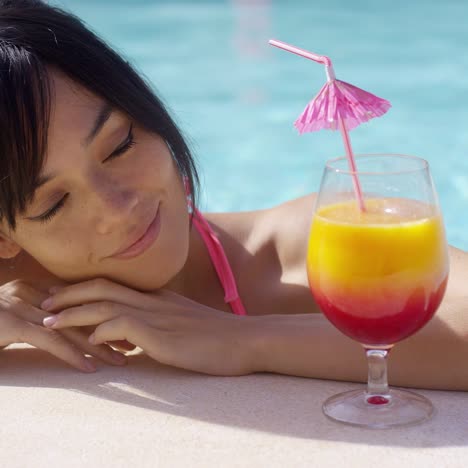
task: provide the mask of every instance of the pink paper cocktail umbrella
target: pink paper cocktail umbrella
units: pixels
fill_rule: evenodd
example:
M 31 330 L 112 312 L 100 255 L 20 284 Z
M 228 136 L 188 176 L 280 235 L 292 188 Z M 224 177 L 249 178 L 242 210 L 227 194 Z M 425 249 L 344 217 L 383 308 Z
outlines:
M 357 174 L 357 168 L 349 137 L 348 131 L 362 123 L 384 114 L 391 106 L 390 102 L 336 78 L 330 58 L 312 53 L 277 40 L 271 40 L 268 42 L 272 45 L 325 65 L 327 81 L 317 95 L 306 107 L 303 112 L 297 119 L 294 124 L 300 133 L 316 131 L 323 129 L 340 130 L 343 140 L 350 169 L 353 173 L 353 181 L 357 199 L 361 210 L 365 211 L 361 188 Z

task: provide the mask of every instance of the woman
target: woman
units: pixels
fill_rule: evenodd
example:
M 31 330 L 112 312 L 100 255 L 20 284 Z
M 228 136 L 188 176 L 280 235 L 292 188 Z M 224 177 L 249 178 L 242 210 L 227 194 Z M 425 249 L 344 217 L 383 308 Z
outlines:
M 0 255 L 3 259 L 0 270 L 0 346 L 25 341 L 50 352 L 86 372 L 96 369 L 84 356 L 85 352 L 113 364 L 125 363 L 125 357 L 111 348 L 123 350 L 139 346 L 152 358 L 167 364 L 215 375 L 239 375 L 260 371 L 345 380 L 365 381 L 366 367 L 361 347 L 335 330 L 319 312 L 309 291 L 305 265 L 305 254 L 314 194 L 266 210 L 238 213 L 200 214 L 196 208 L 197 172 L 186 142 L 160 101 L 130 66 L 72 15 L 34 0 L 0 1 L 0 142 Z M 451 276 L 448 291 L 436 318 L 416 335 L 397 346 L 392 357 L 392 384 L 433 388 L 468 389 L 468 373 L 464 371 L 468 357 L 467 326 L 462 311 L 468 302 L 462 288 L 468 265 L 467 253 L 451 248 Z

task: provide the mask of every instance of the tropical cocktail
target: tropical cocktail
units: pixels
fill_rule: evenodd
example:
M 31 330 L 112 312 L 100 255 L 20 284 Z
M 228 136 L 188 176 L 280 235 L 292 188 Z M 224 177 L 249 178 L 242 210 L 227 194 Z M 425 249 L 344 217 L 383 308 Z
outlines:
M 357 174 L 348 172 L 346 159 L 336 159 L 326 166 L 311 225 L 307 256 L 307 267 L 310 288 L 319 306 L 328 319 L 342 332 L 363 345 L 370 360 L 369 385 L 367 391 L 359 391 L 333 398 L 324 405 L 325 414 L 347 423 L 377 427 L 386 427 L 413 423 L 429 417 L 433 408 L 428 400 L 413 393 L 387 389 L 385 359 L 388 352 L 395 343 L 415 333 L 431 319 L 443 298 L 448 278 L 448 257 L 443 223 L 426 160 L 398 155 L 364 155 L 355 158 L 360 170 L 358 174 L 363 193 L 364 207 L 357 204 L 352 179 Z M 380 367 L 380 383 L 372 382 L 372 377 Z

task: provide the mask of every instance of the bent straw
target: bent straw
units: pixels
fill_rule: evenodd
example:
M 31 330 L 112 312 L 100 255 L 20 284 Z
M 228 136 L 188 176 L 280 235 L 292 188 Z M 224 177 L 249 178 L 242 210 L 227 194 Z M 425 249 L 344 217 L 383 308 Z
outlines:
M 353 183 L 355 194 L 361 211 L 366 211 L 361 188 L 357 173 L 357 168 L 350 141 L 349 134 L 346 128 L 345 123 L 340 113 L 339 114 L 338 121 L 350 169 L 352 173 Z M 331 82 L 337 79 L 336 78 L 330 57 L 322 56 L 288 44 L 278 40 L 270 39 L 269 44 L 295 54 L 306 58 L 325 65 L 325 69 L 327 78 L 327 82 Z

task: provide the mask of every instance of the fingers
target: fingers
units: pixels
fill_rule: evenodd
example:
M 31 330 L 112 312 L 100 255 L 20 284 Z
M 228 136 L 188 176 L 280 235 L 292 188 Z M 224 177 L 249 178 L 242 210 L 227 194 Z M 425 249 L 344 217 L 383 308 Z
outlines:
M 8 322 L 1 327 L 0 340 L 2 346 L 16 342 L 23 341 L 48 351 L 52 345 L 53 354 L 60 358 L 64 352 L 65 360 L 75 367 L 88 372 L 95 369 L 85 357 L 84 353 L 94 356 L 109 364 L 116 365 L 126 364 L 126 357 L 105 344 L 95 346 L 89 343 L 88 336 L 93 332 L 94 328 L 88 331 L 71 328 L 51 333 L 51 330 L 42 329 L 42 320 L 50 314 L 38 308 L 31 304 L 39 304 L 47 295 L 38 291 L 21 281 L 16 281 L 3 286 L 3 292 L 15 295 L 10 298 L 6 308 L 2 313 L 1 322 Z M 23 332 L 27 333 L 24 338 L 18 339 Z M 127 349 L 135 349 L 128 346 Z M 5 291 L 7 285 L 9 289 Z
M 67 328 L 58 332 L 83 352 L 91 355 L 101 360 L 106 363 L 113 365 L 125 365 L 127 362 L 127 358 L 122 354 L 114 350 L 106 344 L 94 345 L 90 343 L 88 339 L 89 335 L 84 333 L 82 330 L 75 328 Z
M 42 310 L 28 304 L 21 304 L 21 306 L 15 307 L 14 314 L 18 317 L 24 320 L 38 325 L 42 325 L 43 319 L 48 316 L 48 313 Z
M 74 346 L 58 333 L 52 330 L 49 330 L 35 324 L 24 322 L 21 327 L 20 331 L 20 335 L 16 341 L 30 344 L 38 348 L 46 351 L 69 364 L 73 367 L 86 372 L 94 372 L 96 368 L 93 363 L 89 360 Z
M 132 351 L 137 347 L 125 340 L 118 340 L 116 341 L 106 343 L 113 348 L 122 351 Z M 87 342 L 89 336 L 93 333 L 96 327 L 95 324 L 91 326 L 87 326 L 79 327 L 80 332 L 85 336 Z M 43 324 L 43 321 L 40 322 Z
M 111 341 L 107 343 L 109 345 L 122 351 L 132 351 L 137 347 L 125 340 L 117 340 L 115 341 Z
M 57 290 L 51 288 L 54 292 L 41 305 L 42 309 L 52 312 L 81 304 L 96 302 L 110 301 L 120 303 L 124 305 L 131 306 L 138 304 L 139 309 L 149 309 L 152 300 L 149 296 L 106 279 L 100 278 L 58 288 Z
M 107 321 L 98 326 L 89 338 L 90 342 L 96 345 L 105 342 L 119 340 L 127 340 L 137 345 L 146 351 L 155 347 L 157 341 L 155 338 L 157 331 L 149 326 L 142 320 L 129 316 L 120 316 L 112 320 Z
M 97 325 L 101 323 L 112 319 L 124 314 L 131 315 L 136 311 L 124 305 L 110 302 L 97 302 L 99 303 L 88 304 L 81 306 L 69 308 L 55 315 L 49 316 L 42 321 L 45 327 L 56 329 L 60 329 L 75 326 L 82 326 Z
M 29 285 L 27 282 L 18 279 L 5 284 L 0 287 L 2 297 L 18 298 L 24 301 L 37 307 L 48 297 L 47 293 Z
M 113 350 L 110 346 L 104 345 L 97 347 L 90 344 L 88 340 L 88 337 L 94 330 L 87 331 L 83 329 L 78 329 L 73 327 L 68 329 L 60 330 L 61 335 L 74 345 L 81 351 L 96 357 L 109 364 L 116 365 L 121 365 L 126 364 L 127 360 L 124 355 Z M 48 316 L 48 313 L 27 304 L 23 304 L 25 306 L 16 308 L 14 314 L 25 321 L 39 325 L 43 325 L 43 319 Z

